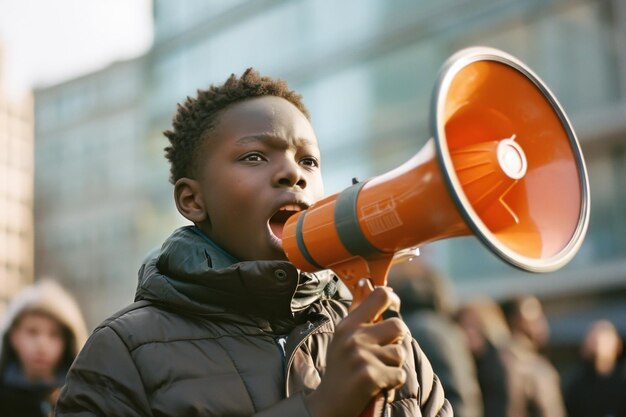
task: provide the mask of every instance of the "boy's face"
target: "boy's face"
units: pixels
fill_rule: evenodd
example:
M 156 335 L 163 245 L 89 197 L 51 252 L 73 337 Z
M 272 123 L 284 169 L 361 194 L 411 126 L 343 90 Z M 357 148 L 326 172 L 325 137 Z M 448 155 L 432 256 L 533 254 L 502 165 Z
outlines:
M 26 377 L 30 379 L 44 379 L 53 377 L 55 370 L 62 356 L 65 346 L 62 327 L 58 321 L 44 314 L 38 313 L 25 313 L 10 332 L 10 342 L 16 353 Z
M 323 196 L 323 188 L 320 167 L 320 153 L 316 136 L 309 121 L 293 104 L 279 97 L 266 96 L 237 103 L 225 109 L 219 117 L 211 137 L 203 146 L 199 163 L 198 181 L 207 218 L 198 225 L 211 239 L 240 260 L 259 260 L 286 259 L 282 246 L 282 229 L 288 217 L 298 211 L 305 209 Z

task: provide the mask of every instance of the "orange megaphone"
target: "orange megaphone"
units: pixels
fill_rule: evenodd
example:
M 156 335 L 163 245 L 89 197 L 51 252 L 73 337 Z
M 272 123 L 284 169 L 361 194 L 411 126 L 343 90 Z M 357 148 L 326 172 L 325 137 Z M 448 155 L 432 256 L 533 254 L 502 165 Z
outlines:
M 492 252 L 516 267 L 533 272 L 547 272 L 560 268 L 574 256 L 581 244 L 587 229 L 589 214 L 589 195 L 587 173 L 579 145 L 569 120 L 554 96 L 541 80 L 524 64 L 512 56 L 493 48 L 475 47 L 459 51 L 444 64 L 434 89 L 430 119 L 433 138 L 409 161 L 386 173 L 353 185 L 316 203 L 288 220 L 283 232 L 283 246 L 289 260 L 304 272 L 331 268 L 352 291 L 356 305 L 364 295 L 356 282 L 362 277 L 369 278 L 374 286 L 385 285 L 388 270 L 395 257 L 405 250 L 440 239 L 475 234 Z

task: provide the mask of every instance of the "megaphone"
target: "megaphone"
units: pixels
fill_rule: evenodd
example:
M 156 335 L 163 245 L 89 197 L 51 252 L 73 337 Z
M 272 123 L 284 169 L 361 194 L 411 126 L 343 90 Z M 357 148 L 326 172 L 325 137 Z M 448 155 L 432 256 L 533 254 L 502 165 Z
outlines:
M 387 274 L 394 258 L 408 250 L 437 240 L 474 234 L 492 252 L 515 267 L 532 272 L 550 272 L 564 266 L 578 251 L 586 232 L 589 219 L 589 186 L 584 160 L 572 126 L 560 104 L 542 80 L 521 61 L 503 51 L 484 47 L 463 49 L 448 59 L 441 70 L 432 95 L 430 122 L 432 137 L 418 153 L 402 165 L 388 172 L 351 186 L 318 202 L 288 219 L 283 232 L 283 247 L 289 260 L 302 270 L 312 272 L 322 269 L 332 269 L 353 293 L 355 305 L 365 294 L 356 282 L 367 277 L 373 286 L 386 285 Z

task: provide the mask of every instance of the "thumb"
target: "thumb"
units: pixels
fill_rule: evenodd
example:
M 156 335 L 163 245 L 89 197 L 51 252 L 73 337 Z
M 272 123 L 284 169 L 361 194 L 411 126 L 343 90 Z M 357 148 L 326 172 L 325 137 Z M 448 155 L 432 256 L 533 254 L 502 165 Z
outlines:
M 349 320 L 355 323 L 371 323 L 379 320 L 383 313 L 390 308 L 397 310 L 399 310 L 400 300 L 398 296 L 388 287 L 376 287 L 359 305 L 354 308 L 351 312 L 344 320 Z M 371 287 L 369 280 L 365 279 L 363 280 L 367 282 L 364 286 L 369 285 Z

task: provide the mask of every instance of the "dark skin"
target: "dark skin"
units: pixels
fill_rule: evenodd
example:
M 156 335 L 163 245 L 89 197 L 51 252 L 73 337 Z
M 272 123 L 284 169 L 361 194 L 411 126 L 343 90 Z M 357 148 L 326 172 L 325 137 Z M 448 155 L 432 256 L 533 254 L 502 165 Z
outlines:
M 323 196 L 319 149 L 314 131 L 307 119 L 298 109 L 286 100 L 276 97 L 262 97 L 241 102 L 229 107 L 222 112 L 209 140 L 202 146 L 197 179 L 182 178 L 176 182 L 175 189 L 179 210 L 211 239 L 240 260 L 259 260 L 286 259 L 280 240 L 280 231 L 270 228 L 270 220 L 281 207 L 304 209 Z
M 293 104 L 279 97 L 265 96 L 236 103 L 223 110 L 213 131 L 201 150 L 197 178 L 180 178 L 175 185 L 175 201 L 181 214 L 194 223 L 212 240 L 240 260 L 285 260 L 281 238 L 285 218 L 276 214 L 280 210 L 293 212 L 304 209 L 323 197 L 323 190 L 318 142 L 310 122 Z M 329 346 L 326 371 L 318 388 L 305 399 L 313 417 L 342 417 L 359 416 L 372 398 L 384 389 L 393 389 L 403 384 L 407 377 L 402 366 L 407 356 L 406 350 L 399 342 L 408 336 L 408 330 L 400 319 L 395 318 L 373 323 L 389 307 L 399 311 L 399 299 L 390 289 L 377 288 L 338 325 L 333 341 Z

